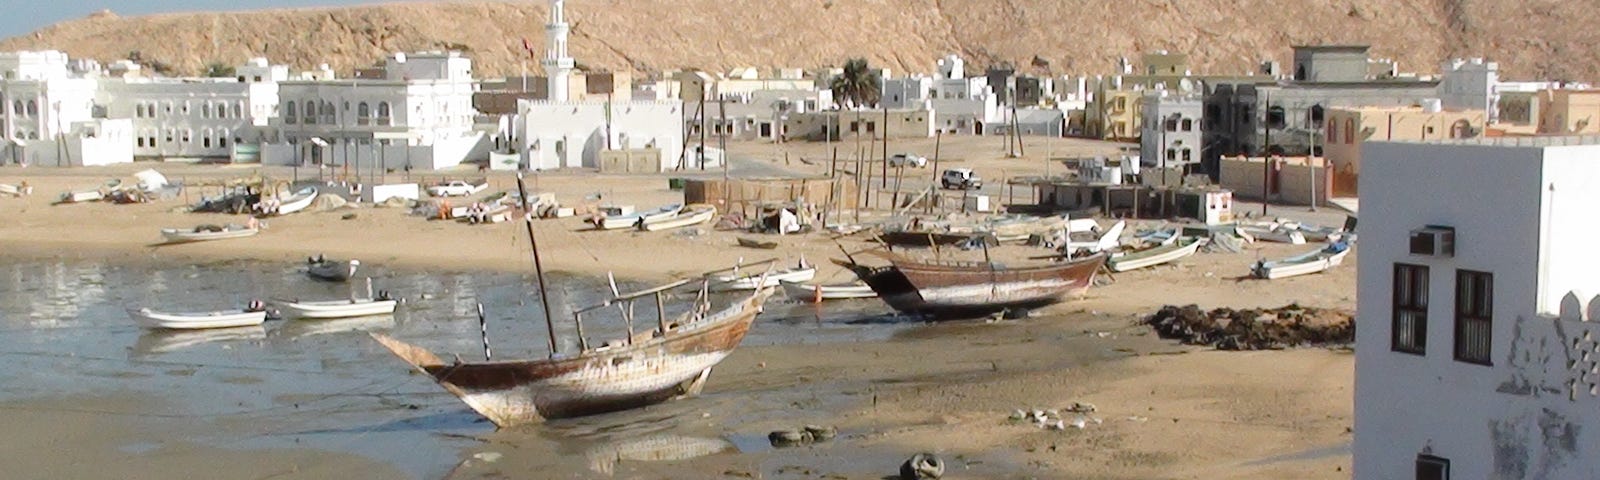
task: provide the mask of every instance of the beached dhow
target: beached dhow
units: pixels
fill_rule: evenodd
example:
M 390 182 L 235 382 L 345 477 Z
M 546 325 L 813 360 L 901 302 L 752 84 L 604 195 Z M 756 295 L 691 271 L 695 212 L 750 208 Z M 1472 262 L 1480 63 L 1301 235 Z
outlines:
M 993 263 L 934 261 L 915 260 L 891 253 L 874 252 L 891 262 L 889 266 L 869 266 L 857 263 L 854 258 L 840 264 L 850 269 L 893 308 L 903 313 L 941 318 L 972 318 L 1005 311 L 1024 311 L 1061 302 L 1071 295 L 1081 295 L 1092 285 L 1095 277 L 1106 261 L 1106 254 L 1100 254 L 1065 263 L 1029 267 L 1013 268 Z

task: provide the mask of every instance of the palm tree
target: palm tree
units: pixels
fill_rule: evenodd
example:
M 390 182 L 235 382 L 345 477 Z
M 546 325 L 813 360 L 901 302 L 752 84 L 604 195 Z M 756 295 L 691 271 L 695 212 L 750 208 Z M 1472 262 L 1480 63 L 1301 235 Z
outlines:
M 878 72 L 870 67 L 866 59 L 859 58 L 847 60 L 841 74 L 833 78 L 830 85 L 836 99 L 842 103 L 848 103 L 851 107 L 876 106 L 881 96 L 881 86 L 882 80 Z

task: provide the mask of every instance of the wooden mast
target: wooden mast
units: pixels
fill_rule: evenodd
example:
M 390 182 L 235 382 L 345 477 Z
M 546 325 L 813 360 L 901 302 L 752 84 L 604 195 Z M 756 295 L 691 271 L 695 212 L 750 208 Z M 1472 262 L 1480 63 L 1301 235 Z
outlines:
M 533 218 L 532 203 L 526 191 L 523 175 L 520 171 L 517 175 L 517 186 L 525 214 L 524 220 L 531 246 L 540 292 L 540 298 L 545 316 L 551 358 L 557 354 L 557 343 L 550 306 L 549 296 L 537 242 L 534 232 L 532 220 Z

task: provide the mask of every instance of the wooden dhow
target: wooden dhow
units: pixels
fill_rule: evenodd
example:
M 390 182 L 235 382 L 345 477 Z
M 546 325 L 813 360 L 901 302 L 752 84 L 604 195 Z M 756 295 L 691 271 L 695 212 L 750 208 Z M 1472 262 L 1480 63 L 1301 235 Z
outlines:
M 903 313 L 941 318 L 972 318 L 1000 312 L 1028 310 L 1061 302 L 1069 296 L 1084 294 L 1107 259 L 1104 253 L 1069 262 L 1031 267 L 1011 268 L 988 262 L 934 262 L 915 260 L 892 254 L 881 254 L 891 263 L 887 266 L 868 266 L 857 263 L 853 258 L 840 264 L 849 268 L 893 308 Z

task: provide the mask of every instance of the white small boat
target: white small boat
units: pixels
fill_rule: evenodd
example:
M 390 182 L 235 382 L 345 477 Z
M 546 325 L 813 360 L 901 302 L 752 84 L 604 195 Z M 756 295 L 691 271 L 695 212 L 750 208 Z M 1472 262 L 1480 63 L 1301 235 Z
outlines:
M 710 278 L 713 290 L 723 292 L 775 287 L 784 282 L 804 282 L 812 280 L 816 275 L 816 267 L 808 264 L 802 256 L 797 266 L 789 269 L 769 272 L 765 270 L 754 270 L 743 272 L 736 269 L 730 273 L 715 275 Z
M 15 185 L 7 184 L 0 184 L 0 195 L 20 196 L 21 192 L 20 188 Z
M 1066 247 L 1066 251 L 1070 253 L 1078 252 L 1097 253 L 1113 249 L 1120 245 L 1120 238 L 1126 227 L 1126 221 L 1119 221 L 1105 231 L 1098 237 L 1091 241 L 1075 241 L 1069 240 Z
M 1205 243 L 1205 239 L 1196 239 L 1192 238 L 1140 251 L 1113 255 L 1107 262 L 1108 268 L 1113 272 L 1121 272 L 1150 267 L 1167 263 L 1192 255 Z
M 1306 243 L 1306 237 L 1296 228 L 1291 228 L 1276 224 L 1254 225 L 1248 225 L 1240 224 L 1238 230 L 1253 241 L 1265 241 L 1298 245 Z
M 55 203 L 60 204 L 82 203 L 98 201 L 104 198 L 104 193 L 99 190 L 86 190 L 82 191 L 74 191 L 64 192 Z
M 309 319 L 325 319 L 350 318 L 390 314 L 394 313 L 397 303 L 394 299 L 355 299 L 353 300 L 318 301 L 273 300 L 280 307 L 285 317 Z
M 1344 258 L 1349 253 L 1350 244 L 1343 242 L 1336 242 L 1318 250 L 1277 261 L 1258 261 L 1252 268 L 1252 276 L 1263 279 L 1277 279 L 1322 272 L 1341 264 Z
M 671 218 L 679 213 L 684 208 L 680 203 L 661 207 L 650 211 L 622 213 L 628 212 L 627 208 L 618 210 L 619 214 L 596 217 L 593 222 L 599 230 L 614 230 L 639 226 L 643 223 L 652 223 Z
M 258 326 L 264 323 L 267 312 L 263 309 L 246 310 L 240 309 L 200 313 L 172 313 L 156 312 L 146 308 L 136 309 L 128 308 L 128 315 L 142 327 L 154 329 L 189 330 L 228 328 Z
M 205 225 L 189 229 L 177 229 L 171 228 L 162 230 L 162 234 L 168 242 L 173 243 L 193 242 L 230 239 L 247 237 L 259 234 L 259 229 L 233 224 L 225 226 Z
M 830 300 L 876 298 L 877 294 L 867 285 L 863 283 L 858 283 L 838 285 L 815 285 L 792 281 L 779 281 L 790 299 L 814 303 Z
M 286 197 L 280 199 L 281 202 L 273 212 L 268 212 L 277 215 L 287 215 L 301 211 L 309 207 L 320 193 L 315 187 L 307 187 Z
M 1346 234 L 1342 228 L 1322 227 L 1304 224 L 1298 224 L 1297 229 L 1307 241 L 1318 242 L 1336 242 L 1342 240 Z
M 659 231 L 680 228 L 705 223 L 712 220 L 716 213 L 715 207 L 708 205 L 693 205 L 677 213 L 669 218 L 646 224 L 640 223 L 639 229 L 646 231 Z M 775 283 L 768 286 L 776 286 Z

